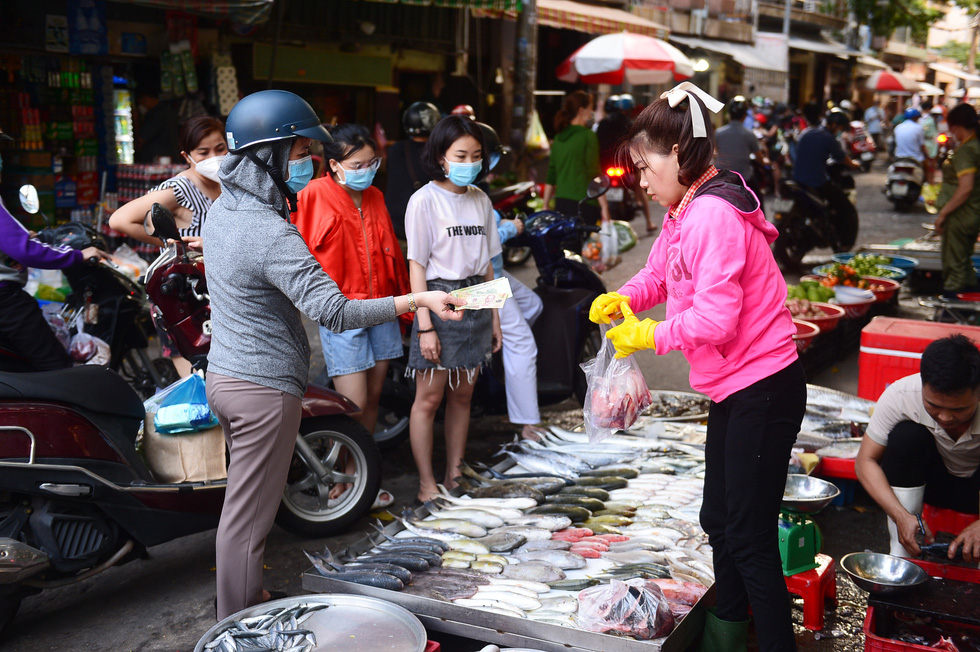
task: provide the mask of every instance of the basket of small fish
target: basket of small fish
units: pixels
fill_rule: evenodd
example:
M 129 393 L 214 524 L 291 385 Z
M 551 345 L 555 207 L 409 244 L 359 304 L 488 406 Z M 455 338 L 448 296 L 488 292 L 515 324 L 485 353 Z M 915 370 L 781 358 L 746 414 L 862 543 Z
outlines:
M 666 421 L 702 421 L 707 419 L 710 400 L 706 396 L 692 392 L 661 390 L 650 390 L 651 404 L 642 412 L 643 416 L 651 417 L 657 420 Z
M 394 652 L 423 652 L 426 645 L 426 632 L 420 621 L 408 610 L 377 598 L 343 594 L 318 594 L 293 597 L 272 601 L 250 607 L 224 619 L 209 629 L 194 648 L 194 652 L 233 652 L 268 649 L 301 652 L 365 652 L 383 650 Z

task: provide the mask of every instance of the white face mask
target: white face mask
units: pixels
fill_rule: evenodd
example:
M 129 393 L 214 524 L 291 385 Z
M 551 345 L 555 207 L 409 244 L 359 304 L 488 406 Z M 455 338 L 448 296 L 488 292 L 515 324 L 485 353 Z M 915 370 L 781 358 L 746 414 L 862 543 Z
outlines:
M 219 183 L 218 173 L 221 165 L 226 156 L 223 154 L 207 158 L 200 161 L 195 161 L 191 158 L 195 165 L 195 170 L 204 177 L 216 183 Z

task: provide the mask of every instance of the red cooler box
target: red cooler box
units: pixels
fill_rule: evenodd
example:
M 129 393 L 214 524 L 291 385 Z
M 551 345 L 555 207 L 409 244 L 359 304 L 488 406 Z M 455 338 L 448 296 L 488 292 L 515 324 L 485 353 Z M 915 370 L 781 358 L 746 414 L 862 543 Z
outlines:
M 867 399 L 877 401 L 888 385 L 901 378 L 918 372 L 922 352 L 934 340 L 957 333 L 965 335 L 976 343 L 980 343 L 980 327 L 884 317 L 878 316 L 862 329 L 859 359 L 859 375 L 858 396 Z

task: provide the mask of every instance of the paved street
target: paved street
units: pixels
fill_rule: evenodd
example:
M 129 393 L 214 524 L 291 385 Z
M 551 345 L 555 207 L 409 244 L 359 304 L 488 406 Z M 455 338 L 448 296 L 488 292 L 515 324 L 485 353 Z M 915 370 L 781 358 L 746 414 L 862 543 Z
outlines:
M 213 530 L 151 549 L 149 558 L 110 570 L 76 586 L 46 592 L 25 601 L 1 648 L 10 652 L 65 652 L 98 650 L 189 651 L 213 621 L 214 575 Z M 907 214 L 895 214 L 880 191 L 885 172 L 881 163 L 871 173 L 857 176 L 861 225 L 858 243 L 881 243 L 922 234 L 920 223 L 930 219 L 921 208 Z M 301 548 L 318 549 L 328 544 L 334 550 L 361 536 L 366 521 L 346 535 L 325 540 L 302 540 L 275 527 L 269 537 L 266 558 L 266 587 L 300 594 L 299 574 L 309 564 L 300 552 Z M 877 513 L 864 513 L 851 508 L 831 508 L 817 518 L 823 527 L 829 553 L 836 557 L 846 552 L 883 545 L 883 518 Z M 660 357 L 650 354 L 638 356 L 650 388 L 688 390 L 688 366 L 679 352 Z M 387 454 L 384 484 L 403 503 L 409 502 L 415 494 L 415 475 L 407 442 Z M 853 612 L 848 626 L 840 625 L 841 638 L 816 641 L 811 633 L 801 633 L 798 638 L 805 650 L 863 650 L 860 638 L 853 635 L 853 622 L 864 614 L 859 595 L 847 602 L 845 611 Z M 501 441 L 510 437 L 511 431 L 499 417 L 487 417 L 473 422 L 471 456 L 489 461 Z M 625 254 L 622 264 L 604 274 L 609 288 L 614 290 L 643 264 L 654 238 L 642 237 L 638 246 Z M 857 387 L 856 353 L 810 381 L 852 393 Z M 548 416 L 558 419 L 575 419 L 567 403 Z M 535 273 L 530 262 L 517 274 L 531 286 Z M 663 317 L 663 307 L 650 312 L 654 319 Z M 310 372 L 314 377 L 320 372 L 319 361 Z M 437 440 L 437 456 L 444 454 Z M 459 647 L 464 652 L 480 647 Z M 866 499 L 858 505 L 870 507 Z

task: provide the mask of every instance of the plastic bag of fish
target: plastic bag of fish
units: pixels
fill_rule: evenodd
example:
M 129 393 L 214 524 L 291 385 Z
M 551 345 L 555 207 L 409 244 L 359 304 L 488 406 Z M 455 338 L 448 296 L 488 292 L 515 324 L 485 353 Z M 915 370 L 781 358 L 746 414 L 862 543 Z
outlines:
M 609 583 L 582 590 L 578 596 L 579 603 L 578 622 L 581 628 L 595 632 L 624 635 L 643 640 L 647 640 L 667 636 L 675 627 L 675 620 L 667 600 L 659 587 L 642 579 L 623 581 L 613 580 Z
M 615 348 L 605 336 L 606 327 L 602 326 L 603 343 L 595 358 L 581 365 L 587 379 L 587 394 L 583 409 L 584 423 L 591 443 L 596 443 L 620 430 L 628 428 L 634 424 L 641 412 L 651 404 L 651 395 L 639 366 L 632 356 L 620 359 L 615 358 Z

